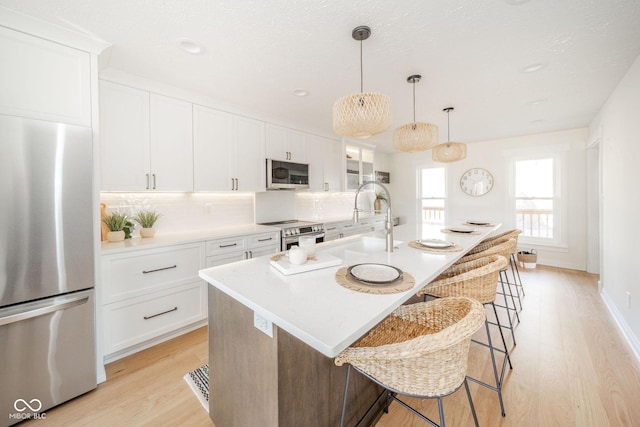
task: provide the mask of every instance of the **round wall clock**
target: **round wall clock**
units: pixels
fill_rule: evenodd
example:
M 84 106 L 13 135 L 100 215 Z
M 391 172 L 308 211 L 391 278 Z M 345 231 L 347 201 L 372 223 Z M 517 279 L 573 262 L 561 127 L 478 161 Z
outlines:
M 461 177 L 460 184 L 461 189 L 467 194 L 473 196 L 481 196 L 487 193 L 492 189 L 494 182 L 493 176 L 487 170 L 480 168 L 468 169 Z

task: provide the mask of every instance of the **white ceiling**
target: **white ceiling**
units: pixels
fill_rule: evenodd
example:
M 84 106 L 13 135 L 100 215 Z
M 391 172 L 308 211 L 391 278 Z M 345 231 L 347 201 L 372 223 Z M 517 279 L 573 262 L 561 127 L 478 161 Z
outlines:
M 360 91 L 359 44 L 350 37 L 352 29 L 360 25 L 371 26 L 373 34 L 364 44 L 364 91 L 388 94 L 393 102 L 394 128 L 412 121 L 412 87 L 405 79 L 413 73 L 424 77 L 416 87 L 416 120 L 439 124 L 441 143 L 447 139 L 445 106 L 456 107 L 451 116 L 451 140 L 467 142 L 587 126 L 635 59 L 640 55 L 640 0 L 207 0 L 0 0 L 0 5 L 100 38 L 112 44 L 107 67 L 205 95 L 223 103 L 255 111 L 310 132 L 332 135 L 332 105 L 337 98 Z M 178 49 L 178 41 L 184 37 L 204 45 L 204 54 L 193 55 Z M 382 150 L 391 151 L 391 130 L 368 140 Z M 521 72 L 526 66 L 542 63 L 543 69 L 530 73 Z M 310 93 L 301 99 L 291 93 L 299 87 Z

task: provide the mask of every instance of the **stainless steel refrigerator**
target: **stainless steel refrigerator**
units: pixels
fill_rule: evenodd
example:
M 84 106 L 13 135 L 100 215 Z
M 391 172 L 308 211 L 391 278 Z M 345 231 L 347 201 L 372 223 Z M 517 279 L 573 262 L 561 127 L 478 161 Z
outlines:
M 92 141 L 90 128 L 0 115 L 0 426 L 14 424 L 25 419 L 46 417 L 46 410 L 96 387 L 96 375 L 94 277 L 94 239 L 92 189 Z

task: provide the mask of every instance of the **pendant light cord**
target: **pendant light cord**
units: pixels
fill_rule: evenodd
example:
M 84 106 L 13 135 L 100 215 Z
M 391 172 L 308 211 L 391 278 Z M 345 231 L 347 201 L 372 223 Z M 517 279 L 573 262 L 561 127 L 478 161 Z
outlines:
M 449 115 L 450 111 L 448 108 L 447 113 L 447 142 L 450 142 L 450 128 Z
M 363 40 L 360 40 L 360 57 L 361 85 L 361 93 L 363 93 Z
M 416 122 L 416 118 L 415 111 L 416 110 L 415 105 L 415 79 L 413 82 L 413 120 L 414 124 Z

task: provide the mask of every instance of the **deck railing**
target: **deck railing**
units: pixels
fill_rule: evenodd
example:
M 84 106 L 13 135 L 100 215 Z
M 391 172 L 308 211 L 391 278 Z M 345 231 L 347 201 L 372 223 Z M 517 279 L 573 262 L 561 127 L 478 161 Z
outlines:
M 553 209 L 516 209 L 516 226 L 523 231 L 524 236 L 538 237 L 553 238 Z
M 423 222 L 438 223 L 444 223 L 444 207 L 423 207 L 422 211 L 422 218 Z

